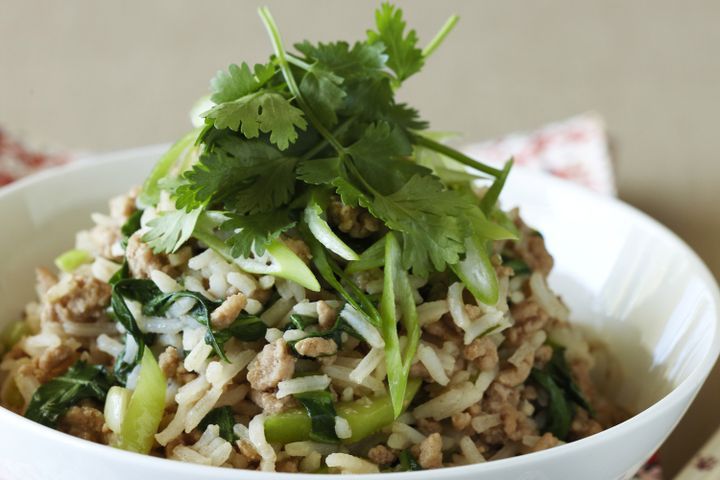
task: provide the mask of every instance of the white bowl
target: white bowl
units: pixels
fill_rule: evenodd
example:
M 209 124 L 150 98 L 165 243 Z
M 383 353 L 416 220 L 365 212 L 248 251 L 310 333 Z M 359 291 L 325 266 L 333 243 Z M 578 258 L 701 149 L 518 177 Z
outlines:
M 624 369 L 624 379 L 614 386 L 620 403 L 638 413 L 626 422 L 586 439 L 538 453 L 484 464 L 431 471 L 393 474 L 393 480 L 448 479 L 487 480 L 604 479 L 629 478 L 663 442 L 689 406 L 720 352 L 719 314 L 720 298 L 715 280 L 690 248 L 666 228 L 629 206 L 550 177 L 517 169 L 511 176 L 502 198 L 505 205 L 520 205 L 527 221 L 541 230 L 557 263 L 550 280 L 572 309 L 572 318 L 604 340 Z M 33 298 L 33 268 L 38 265 L 49 265 L 55 256 L 73 244 L 74 232 L 89 225 L 89 212 L 105 210 L 107 198 L 141 182 L 162 150 L 162 146 L 107 155 L 41 173 L 0 191 L 0 251 L 4 252 L 0 268 L 0 324 L 17 319 L 25 303 Z M 119 451 L 68 436 L 29 421 L 0 408 L 0 477 L 4 480 L 151 479 L 155 480 L 240 479 L 270 480 L 276 476 L 255 472 L 203 467 Z M 292 478 L 319 478 L 313 475 L 298 475 Z

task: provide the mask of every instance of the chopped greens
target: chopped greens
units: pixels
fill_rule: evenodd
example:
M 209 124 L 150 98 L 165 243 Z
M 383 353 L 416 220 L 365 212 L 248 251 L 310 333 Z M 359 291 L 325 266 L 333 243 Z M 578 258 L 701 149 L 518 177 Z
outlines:
M 546 391 L 549 398 L 546 414 L 546 420 L 543 430 L 550 432 L 562 441 L 567 438 L 575 411 L 575 404 L 587 410 L 593 416 L 594 411 L 583 395 L 572 377 L 564 356 L 565 349 L 561 347 L 554 347 L 551 360 L 542 370 L 535 368 L 531 371 L 531 378 Z
M 419 471 L 423 469 L 419 464 L 417 460 L 412 454 L 409 450 L 402 450 L 399 455 L 400 471 Z
M 325 443 L 337 443 L 339 440 L 335 432 L 335 422 L 336 412 L 332 400 L 332 394 L 328 391 L 313 391 L 293 395 L 302 404 L 310 418 L 311 424 L 311 429 L 308 436 L 312 440 Z
M 238 439 L 234 432 L 233 428 L 236 423 L 232 408 L 229 406 L 225 406 L 212 409 L 199 424 L 199 428 L 202 432 L 210 425 L 217 425 L 219 428 L 220 437 L 229 442 L 234 443 Z
M 57 267 L 63 272 L 70 273 L 76 270 L 80 266 L 92 261 L 92 255 L 87 251 L 79 249 L 73 249 L 65 252 L 57 257 L 54 262 Z
M 112 378 L 102 365 L 90 365 L 80 360 L 64 374 L 40 386 L 33 395 L 24 416 L 33 421 L 47 426 L 54 427 L 62 415 L 66 413 L 68 409 L 84 399 L 92 399 L 103 402 L 112 384 Z

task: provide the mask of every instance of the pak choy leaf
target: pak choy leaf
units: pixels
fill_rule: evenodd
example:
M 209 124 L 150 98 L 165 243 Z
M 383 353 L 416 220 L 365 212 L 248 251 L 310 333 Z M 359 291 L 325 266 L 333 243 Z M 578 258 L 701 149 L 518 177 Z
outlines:
M 40 386 L 33 395 L 24 416 L 35 422 L 51 427 L 55 427 L 60 417 L 66 413 L 69 408 L 86 399 L 92 399 L 103 402 L 113 382 L 111 377 L 103 366 L 97 365 L 90 365 L 80 360 L 64 374 Z

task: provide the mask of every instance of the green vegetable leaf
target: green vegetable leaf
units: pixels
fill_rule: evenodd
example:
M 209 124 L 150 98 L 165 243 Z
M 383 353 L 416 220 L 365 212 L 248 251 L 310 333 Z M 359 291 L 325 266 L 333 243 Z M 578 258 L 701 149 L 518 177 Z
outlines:
M 294 157 L 287 157 L 275 148 L 260 141 L 247 141 L 234 136 L 224 136 L 218 140 L 212 151 L 202 155 L 199 163 L 184 175 L 186 183 L 177 188 L 177 206 L 187 210 L 198 208 L 208 202 L 222 202 L 226 208 L 239 214 L 257 213 L 272 210 L 288 202 L 295 191 L 295 167 L 298 160 Z
M 199 428 L 202 432 L 210 425 L 216 425 L 219 427 L 220 437 L 233 444 L 238 439 L 234 432 L 233 428 L 236 423 L 232 408 L 228 406 L 215 408 L 209 412 L 199 424 Z
M 128 238 L 138 230 L 140 229 L 141 225 L 141 218 L 144 211 L 140 209 L 136 209 L 128 218 L 125 223 L 121 227 L 121 233 L 125 242 L 126 242 Z
M 144 234 L 142 240 L 152 247 L 154 252 L 159 253 L 174 253 L 190 238 L 195 228 L 198 219 L 203 210 L 203 207 L 199 207 L 187 212 L 184 210 L 178 210 L 162 213 L 156 218 L 147 223 L 151 230 Z
M 299 87 L 307 101 L 313 105 L 313 110 L 319 118 L 321 122 L 327 126 L 334 126 L 338 120 L 336 112 L 343 104 L 343 100 L 346 94 L 340 86 L 344 80 L 330 71 L 326 70 L 319 66 L 313 66 L 304 76 Z
M 218 71 L 216 75 L 211 81 L 211 89 L 213 93 L 210 99 L 217 104 L 234 101 L 252 93 L 263 87 L 273 76 L 275 72 L 275 67 L 270 64 L 266 65 L 258 64 L 254 65 L 254 73 L 250 68 L 247 63 L 243 62 L 239 68 L 235 63 L 230 65 L 227 72 L 223 71 Z
M 372 203 L 367 206 L 373 215 L 383 220 L 387 226 L 401 234 L 403 257 L 403 266 L 407 268 L 412 267 L 414 273 L 424 277 L 433 268 L 438 271 L 444 271 L 446 264 L 456 264 L 464 250 L 465 216 L 473 207 L 464 200 L 463 196 L 454 191 L 445 189 L 436 177 L 415 175 L 396 192 L 387 196 L 377 196 Z
M 305 130 L 307 126 L 303 111 L 292 105 L 291 101 L 278 92 L 259 91 L 236 99 L 216 105 L 201 115 L 213 122 L 215 128 L 220 129 L 228 128 L 234 131 L 241 131 L 244 136 L 249 139 L 258 137 L 260 132 L 270 133 L 270 142 L 274 143 L 280 150 L 284 150 L 299 137 L 296 129 Z
M 293 395 L 302 404 L 311 420 L 311 430 L 308 437 L 312 440 L 324 443 L 337 443 L 339 440 L 335 432 L 335 421 L 336 413 L 330 392 L 326 391 L 314 391 Z
M 533 368 L 530 377 L 542 387 L 547 393 L 549 397 L 547 412 L 547 419 L 542 431 L 549 431 L 559 439 L 564 440 L 568 435 L 573 416 L 573 409 L 563 390 L 554 380 L 551 374 L 545 371 Z
M 213 331 L 215 342 L 222 347 L 231 338 L 236 338 L 242 341 L 256 341 L 265 337 L 267 327 L 258 316 L 244 314 L 240 314 L 229 327 L 221 330 L 217 330 Z
M 92 399 L 103 402 L 112 384 L 112 379 L 102 365 L 90 365 L 80 360 L 64 374 L 40 386 L 34 393 L 25 413 L 25 417 L 33 421 L 47 426 L 54 427 L 61 416 L 65 414 L 68 409 L 84 399 Z
M 400 469 L 402 471 L 418 471 L 423 470 L 418 462 L 409 450 L 404 450 L 399 453 Z
M 250 257 L 253 252 L 259 255 L 263 255 L 268 245 L 282 234 L 295 226 L 296 222 L 289 218 L 289 212 L 285 209 L 250 215 L 230 215 L 229 219 L 221 225 L 221 229 L 230 235 L 225 242 L 230 248 L 232 257 Z
M 385 1 L 375 13 L 375 18 L 377 31 L 370 30 L 367 32 L 368 42 L 374 44 L 381 42 L 385 45 L 388 56 L 387 64 L 395 73 L 400 83 L 404 80 L 421 69 L 424 63 L 422 52 L 417 46 L 418 39 L 415 30 L 410 30 L 405 34 L 406 23 L 403 17 L 402 10 Z
M 355 42 L 351 48 L 348 42 L 342 41 L 327 43 L 321 43 L 314 45 L 307 41 L 295 45 L 296 49 L 302 53 L 311 62 L 315 62 L 319 66 L 328 70 L 346 80 L 354 80 L 360 78 L 365 78 L 384 74 L 384 69 L 387 57 L 384 53 L 384 46 L 380 44 L 371 44 L 364 42 Z
M 582 391 L 572 377 L 570 368 L 567 364 L 565 357 L 565 348 L 557 346 L 553 346 L 553 354 L 550 361 L 546 366 L 546 368 L 556 382 L 566 393 L 570 399 L 578 405 L 587 410 L 591 415 L 595 414 L 594 410 L 582 393 Z

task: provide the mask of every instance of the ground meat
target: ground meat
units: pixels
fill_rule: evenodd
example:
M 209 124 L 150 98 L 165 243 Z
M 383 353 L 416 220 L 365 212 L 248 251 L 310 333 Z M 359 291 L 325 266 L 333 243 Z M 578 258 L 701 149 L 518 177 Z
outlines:
M 362 208 L 349 206 L 344 204 L 340 201 L 339 197 L 335 196 L 331 200 L 330 204 L 327 211 L 330 222 L 343 232 L 354 238 L 365 238 L 374 233 L 379 231 L 382 225 L 380 221 L 374 217 L 366 210 Z
M 47 350 L 40 356 L 34 359 L 35 376 L 42 384 L 64 373 L 74 364 L 78 356 L 77 351 L 64 344 L 58 346 Z
M 80 438 L 94 442 L 103 444 L 107 443 L 107 433 L 104 427 L 104 417 L 101 411 L 95 408 L 88 406 L 75 406 L 70 408 L 64 416 L 60 420 L 58 426 L 58 430 Z
M 58 281 L 58 277 L 48 269 L 44 267 L 40 267 L 35 269 L 36 277 L 36 291 L 39 298 L 44 298 L 48 290 L 55 285 Z
M 520 344 L 531 335 L 542 329 L 547 325 L 549 318 L 546 312 L 538 305 L 534 299 L 527 299 L 511 307 L 511 314 L 515 322 L 515 324 L 505 332 L 506 342 L 510 345 L 516 346 Z
M 520 253 L 523 259 L 532 270 L 542 272 L 546 277 L 553 268 L 553 259 L 546 249 L 543 237 L 537 234 L 531 234 L 527 239 L 527 250 L 521 250 Z
M 466 412 L 460 412 L 455 414 L 451 418 L 452 424 L 455 429 L 459 431 L 463 430 L 469 426 L 471 422 L 472 418 L 471 414 Z
M 324 331 L 331 329 L 334 325 L 337 317 L 337 313 L 335 309 L 329 305 L 323 300 L 319 300 L 317 303 L 318 321 L 320 329 Z
M 589 417 L 588 413 L 585 409 L 579 408 L 571 424 L 570 433 L 574 439 L 578 439 L 590 436 L 603 430 L 603 429 L 599 422 Z
M 433 433 L 426 438 L 420 445 L 420 449 L 418 461 L 420 465 L 423 469 L 433 469 L 442 467 L 442 436 L 438 433 Z
M 450 315 L 446 313 L 439 321 L 428 324 L 423 327 L 424 332 L 434 336 L 444 341 L 449 341 L 462 346 L 463 340 L 463 335 L 454 323 Z
M 236 442 L 241 455 L 245 457 L 250 463 L 256 463 L 261 461 L 261 457 L 258 453 L 253 445 L 246 439 L 241 439 Z
M 482 371 L 490 371 L 497 365 L 499 358 L 498 359 L 497 347 L 493 341 L 486 337 L 474 339 L 471 344 L 464 347 L 463 352 L 463 357 L 467 360 L 471 361 Z
M 423 363 L 419 361 L 411 365 L 410 372 L 410 376 L 414 378 L 418 378 L 429 381 L 433 381 L 433 377 L 429 373 L 427 369 Z
M 286 380 L 292 378 L 294 371 L 295 363 L 295 359 L 290 353 L 287 343 L 283 339 L 279 339 L 274 342 L 266 345 L 261 352 L 257 355 L 248 368 L 247 378 L 251 386 L 254 390 L 265 391 L 275 388 L 280 381 Z
M 553 350 L 550 345 L 542 345 L 536 350 L 535 355 L 535 361 L 538 367 L 541 368 L 548 362 L 552 359 Z
M 159 355 L 158 360 L 159 366 L 163 373 L 166 379 L 174 379 L 178 371 L 178 367 L 182 364 L 176 348 L 169 345 L 162 354 Z
M 334 340 L 318 337 L 312 337 L 310 338 L 306 338 L 299 341 L 295 344 L 295 349 L 299 355 L 314 358 L 334 355 L 338 349 L 337 345 Z
M 71 277 L 56 285 L 48 291 L 41 314 L 44 321 L 59 322 L 64 322 L 68 321 L 86 323 L 93 322 L 103 319 L 106 315 L 105 310 L 110 301 L 111 287 L 107 284 L 89 276 L 73 275 Z
M 387 447 L 383 445 L 377 445 L 369 450 L 368 454 L 368 458 L 374 463 L 378 465 L 390 465 L 396 461 L 397 457 L 393 451 Z
M 531 451 L 536 452 L 548 449 L 558 445 L 562 442 L 551 433 L 547 431 L 533 446 Z
M 210 319 L 213 327 L 217 329 L 224 329 L 228 327 L 233 323 L 247 303 L 247 297 L 242 293 L 237 293 L 226 298 L 220 306 L 212 312 Z
M 290 457 L 279 461 L 276 465 L 276 471 L 284 473 L 297 473 L 299 470 L 299 465 L 300 459 L 295 457 Z
M 283 241 L 287 247 L 295 253 L 304 263 L 309 264 L 312 257 L 310 250 L 306 243 L 302 240 L 289 237 L 284 237 Z
M 143 232 L 139 231 L 128 237 L 126 252 L 126 258 L 131 275 L 135 278 L 149 278 L 150 274 L 153 270 L 159 270 L 171 276 L 175 276 L 177 272 L 170 264 L 167 255 L 163 254 L 154 254 L 151 247 L 142 241 Z
M 418 419 L 417 423 L 417 427 L 419 431 L 425 435 L 429 435 L 435 433 L 440 433 L 442 430 L 442 424 L 435 420 L 427 418 Z
M 274 393 L 268 392 L 263 392 L 255 390 L 251 390 L 250 394 L 251 400 L 265 412 L 263 413 L 274 414 L 282 412 L 297 405 L 297 403 L 292 396 L 285 397 L 278 399 Z
M 514 387 L 523 383 L 528 377 L 534 364 L 534 351 L 529 351 L 521 360 L 518 365 L 507 364 L 509 365 L 498 373 L 497 381 L 510 387 Z

